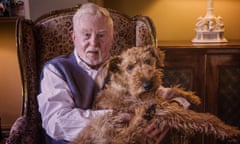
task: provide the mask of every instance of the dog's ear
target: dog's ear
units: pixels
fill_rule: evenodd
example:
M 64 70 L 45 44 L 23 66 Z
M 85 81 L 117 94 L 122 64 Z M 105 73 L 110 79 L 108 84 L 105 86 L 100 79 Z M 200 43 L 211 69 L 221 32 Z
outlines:
M 115 73 L 120 71 L 119 64 L 121 63 L 122 59 L 120 56 L 115 56 L 110 59 L 109 60 L 107 63 L 107 66 L 108 72 L 112 72 Z
M 95 80 L 97 84 L 100 89 L 103 88 L 103 87 L 107 81 L 108 81 L 111 74 L 111 73 L 115 73 L 121 70 L 119 69 L 118 64 L 121 63 L 121 59 L 120 56 L 115 56 L 106 61 L 98 72 L 98 73 Z
M 148 46 L 147 49 L 151 52 L 152 56 L 156 57 L 157 61 L 157 67 L 164 67 L 164 65 L 165 53 L 158 48 L 154 46 Z

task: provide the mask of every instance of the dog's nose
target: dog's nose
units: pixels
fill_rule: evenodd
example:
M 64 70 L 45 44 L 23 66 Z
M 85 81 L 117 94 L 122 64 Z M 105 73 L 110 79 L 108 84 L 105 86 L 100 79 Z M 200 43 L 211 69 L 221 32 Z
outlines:
M 148 82 L 143 82 L 142 85 L 145 90 L 150 90 L 153 86 L 153 82 L 151 81 L 146 81 Z

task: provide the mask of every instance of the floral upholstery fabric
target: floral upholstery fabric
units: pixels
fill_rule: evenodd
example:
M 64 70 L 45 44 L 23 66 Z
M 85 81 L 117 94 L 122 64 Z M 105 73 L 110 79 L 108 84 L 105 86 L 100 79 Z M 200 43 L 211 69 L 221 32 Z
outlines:
M 22 116 L 18 118 L 12 126 L 9 136 L 6 143 L 9 144 L 44 144 L 43 130 L 41 126 L 41 120 L 36 97 L 38 93 L 39 83 L 39 77 L 43 64 L 48 60 L 54 57 L 72 52 L 73 48 L 73 44 L 71 39 L 72 21 L 72 17 L 76 9 L 76 8 L 55 11 L 49 14 L 44 15 L 34 22 L 22 18 L 18 18 L 16 26 L 16 33 L 18 53 L 19 63 L 21 70 L 21 74 L 23 89 L 23 105 Z M 113 55 L 117 55 L 122 51 L 133 46 L 155 45 L 156 39 L 155 29 L 152 22 L 148 17 L 140 16 L 133 17 L 131 18 L 117 11 L 109 9 L 114 22 L 114 26 L 115 34 L 114 32 L 115 39 L 111 53 Z

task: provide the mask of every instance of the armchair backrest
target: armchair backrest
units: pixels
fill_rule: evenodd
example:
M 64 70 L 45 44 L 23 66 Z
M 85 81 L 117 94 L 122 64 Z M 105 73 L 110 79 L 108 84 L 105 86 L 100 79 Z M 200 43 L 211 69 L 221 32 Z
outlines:
M 73 45 L 70 33 L 72 29 L 72 17 L 75 12 L 79 7 L 69 9 L 61 10 L 52 12 L 43 16 L 36 20 L 34 27 L 35 37 L 37 45 L 36 45 L 38 53 L 38 57 L 40 64 L 40 68 L 43 63 L 52 58 L 60 55 L 72 52 L 73 48 Z M 118 54 L 125 49 L 134 46 L 142 46 L 151 44 L 155 44 L 156 40 L 156 35 L 154 27 L 152 22 L 149 17 L 144 16 L 140 16 L 130 17 L 117 11 L 111 9 L 107 9 L 109 10 L 114 23 L 114 40 L 113 47 L 111 52 L 112 56 Z
M 35 21 L 28 20 L 23 18 L 18 18 L 16 25 L 16 37 L 18 53 L 18 56 L 21 74 L 23 90 L 23 99 L 22 116 L 16 120 L 11 129 L 9 139 L 8 137 L 7 143 L 20 143 L 24 144 L 28 143 L 41 144 L 43 143 L 42 138 L 41 119 L 38 110 L 38 106 L 36 97 L 38 93 L 39 83 L 39 78 L 42 67 L 45 62 L 50 59 L 57 56 L 70 53 L 73 49 L 73 45 L 70 33 L 72 29 L 72 17 L 79 6 L 77 7 L 61 10 L 51 12 L 42 16 Z M 114 23 L 114 36 L 115 38 L 111 54 L 114 55 L 118 54 L 122 51 L 133 46 L 156 45 L 156 33 L 151 19 L 145 16 L 140 16 L 130 17 L 115 10 L 109 9 L 111 15 Z

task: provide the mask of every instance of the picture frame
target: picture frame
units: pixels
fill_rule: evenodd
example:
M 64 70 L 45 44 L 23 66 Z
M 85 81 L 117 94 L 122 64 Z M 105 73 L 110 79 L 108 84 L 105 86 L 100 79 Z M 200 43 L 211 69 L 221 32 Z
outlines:
M 24 0 L 0 0 L 0 19 L 14 18 L 15 17 L 24 16 Z

